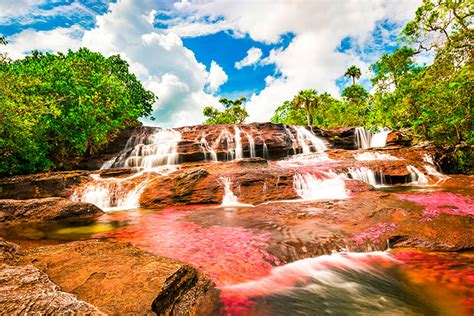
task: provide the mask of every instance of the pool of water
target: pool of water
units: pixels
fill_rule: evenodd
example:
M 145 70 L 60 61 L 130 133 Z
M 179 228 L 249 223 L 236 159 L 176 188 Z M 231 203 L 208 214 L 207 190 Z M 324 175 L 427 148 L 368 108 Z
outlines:
M 314 315 L 468 315 L 473 311 L 474 260 L 471 253 L 453 254 L 426 253 L 418 251 L 397 251 L 362 253 L 338 253 L 315 256 L 307 252 L 306 243 L 315 229 L 305 229 L 303 224 L 299 230 L 291 229 L 286 225 L 255 216 L 259 206 L 250 210 L 243 208 L 224 208 L 213 206 L 189 206 L 150 210 L 140 209 L 107 213 L 97 220 L 69 223 L 4 227 L 0 229 L 1 236 L 25 246 L 33 246 L 94 238 L 112 241 L 127 241 L 144 250 L 188 263 L 205 272 L 216 284 L 221 291 L 219 306 L 222 314 L 283 315 L 297 314 Z

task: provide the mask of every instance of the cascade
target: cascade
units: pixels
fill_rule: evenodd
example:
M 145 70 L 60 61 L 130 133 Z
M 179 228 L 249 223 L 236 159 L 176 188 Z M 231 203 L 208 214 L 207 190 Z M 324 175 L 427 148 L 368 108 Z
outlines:
M 244 131 L 245 134 L 248 140 L 250 149 L 250 156 L 251 158 L 255 158 L 256 156 L 255 143 L 254 139 L 251 134 L 247 133 L 249 132 Z
M 94 175 L 90 176 L 95 180 L 86 185 L 85 187 L 76 189 L 71 197 L 72 201 L 79 201 L 92 203 L 99 207 L 105 211 L 131 209 L 139 207 L 139 198 L 145 186 L 147 181 L 139 178 L 137 182 L 132 179 L 143 175 L 140 173 L 130 177 L 124 178 L 109 178 L 103 179 L 98 175 Z
M 293 126 L 292 128 L 296 131 L 298 144 L 302 149 L 302 154 L 309 154 L 312 152 L 317 152 L 321 153 L 327 150 L 326 146 L 322 140 L 314 135 L 311 131 L 302 126 Z
M 241 203 L 238 200 L 237 196 L 233 193 L 231 188 L 232 184 L 231 178 L 227 177 L 220 177 L 221 183 L 224 187 L 224 194 L 223 199 L 221 205 L 223 207 L 249 207 L 247 206 L 253 207 L 253 205 Z
M 435 165 L 435 163 L 433 159 L 430 155 L 426 154 L 424 154 L 423 159 L 423 161 L 429 163 L 433 165 Z
M 359 149 L 364 149 L 378 147 L 385 147 L 387 137 L 391 130 L 387 128 L 378 128 L 378 132 L 374 133 L 374 134 L 367 130 L 363 127 L 355 127 L 355 140 L 356 144 Z
M 234 133 L 235 147 L 235 159 L 242 159 L 243 157 L 243 151 L 241 139 L 241 133 L 240 129 L 236 126 L 234 126 L 234 130 L 235 134 Z
M 178 161 L 177 145 L 181 139 L 181 134 L 176 130 L 162 128 L 164 129 L 159 129 L 153 133 L 149 134 L 142 132 L 132 136 L 128 141 L 125 147 L 125 152 L 121 155 L 105 163 L 101 169 L 128 167 L 137 168 L 135 169 L 150 171 L 165 165 L 176 165 Z
M 214 150 L 208 143 L 204 134 L 201 137 L 200 144 L 204 154 L 205 161 L 208 161 L 209 159 L 212 161 L 218 161 L 217 154 Z M 208 154 L 209 156 L 209 158 L 208 159 Z
M 266 142 L 265 144 L 265 140 L 263 140 L 263 158 L 265 159 L 269 159 L 268 148 Z
M 354 158 L 359 161 L 368 161 L 385 160 L 392 161 L 397 160 L 401 160 L 401 159 L 388 154 L 375 152 L 365 152 L 363 153 L 356 154 L 355 153 Z
M 344 179 L 334 174 L 329 174 L 327 178 L 321 179 L 310 173 L 294 174 L 294 188 L 298 195 L 304 200 L 316 200 L 339 199 L 344 199 L 348 197 L 345 187 Z
M 379 181 L 377 181 L 377 178 L 375 173 L 370 169 L 366 167 L 362 167 L 358 168 L 349 168 L 348 171 L 350 178 L 362 181 L 370 184 L 374 186 L 380 186 L 384 185 L 384 179 L 383 175 L 379 175 Z
M 410 176 L 411 184 L 420 185 L 425 185 L 429 184 L 429 182 L 425 175 L 418 169 L 415 167 L 411 165 L 409 165 L 406 167 L 409 172 L 410 172 Z
M 139 207 L 139 198 L 149 178 L 145 176 L 145 172 L 153 172 L 166 173 L 175 170 L 178 159 L 177 146 L 181 138 L 181 133 L 172 129 L 159 129 L 150 134 L 150 129 L 143 128 L 129 138 L 125 147 L 123 154 L 114 158 L 103 164 L 102 169 L 126 167 L 131 167 L 140 171 L 132 176 L 124 178 L 102 178 L 98 175 L 92 175 L 93 180 L 85 186 L 76 190 L 71 197 L 72 200 L 92 203 L 106 211 L 115 210 L 133 209 Z
M 439 179 L 438 180 L 436 184 L 442 183 L 441 182 L 446 180 L 449 179 L 449 176 L 447 176 L 441 173 L 434 167 L 430 165 L 424 165 L 424 168 L 427 174 Z

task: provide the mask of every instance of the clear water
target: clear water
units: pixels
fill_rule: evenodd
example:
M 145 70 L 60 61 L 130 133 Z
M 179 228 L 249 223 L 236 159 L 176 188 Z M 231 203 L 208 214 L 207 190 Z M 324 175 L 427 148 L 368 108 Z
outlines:
M 216 303 L 221 314 L 238 315 L 424 315 L 468 315 L 469 297 L 472 293 L 467 280 L 474 278 L 473 257 L 469 254 L 432 254 L 416 252 L 335 253 L 311 258 L 305 248 L 314 238 L 314 226 L 309 225 L 292 226 L 266 220 L 257 216 L 260 208 L 231 208 L 224 210 L 215 206 L 189 206 L 150 210 L 139 209 L 107 213 L 98 220 L 35 226 L 0 227 L 0 235 L 24 246 L 33 246 L 94 238 L 115 241 L 126 241 L 153 253 L 189 263 L 204 271 L 216 284 L 222 293 Z M 433 278 L 437 273 L 443 277 Z

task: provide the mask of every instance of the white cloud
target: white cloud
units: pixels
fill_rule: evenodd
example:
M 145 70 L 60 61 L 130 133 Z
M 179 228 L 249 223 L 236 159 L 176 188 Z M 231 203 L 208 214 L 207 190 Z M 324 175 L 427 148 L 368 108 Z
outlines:
M 70 28 L 58 28 L 48 31 L 37 31 L 30 29 L 25 30 L 8 38 L 8 45 L 1 49 L 6 52 L 9 58 L 14 59 L 22 58 L 33 50 L 37 50 L 53 52 L 57 52 L 59 51 L 64 52 L 70 49 L 76 50 L 80 47 L 83 31 L 79 26 L 74 26 Z
M 252 95 L 246 106 L 250 114 L 249 121 L 265 121 L 271 117 L 276 107 L 293 96 L 299 89 L 314 88 L 321 92 L 326 91 L 338 96 L 339 90 L 334 81 L 344 74 L 346 68 L 352 64 L 358 65 L 366 76 L 369 64 L 351 51 L 344 53 L 338 52 L 337 48 L 343 39 L 348 36 L 355 39 L 359 45 L 369 42 L 376 25 L 385 19 L 389 19 L 403 23 L 412 18 L 416 8 L 420 4 L 420 0 L 375 0 L 341 1 L 326 0 L 312 1 L 257 1 L 245 0 L 239 1 L 222 0 L 218 1 L 193 1 L 187 5 L 187 11 L 192 13 L 196 19 L 207 16 L 211 19 L 219 19 L 231 23 L 233 31 L 247 34 L 254 40 L 266 43 L 279 43 L 283 34 L 292 33 L 294 37 L 286 49 L 272 50 L 269 56 L 259 62 L 263 64 L 275 64 L 277 75 L 265 78 L 266 86 L 260 93 Z
M 216 98 L 204 92 L 208 85 L 211 92 L 217 90 L 219 86 L 227 80 L 227 76 L 220 66 L 214 63 L 208 73 L 205 66 L 197 61 L 193 52 L 184 46 L 180 36 L 168 30 L 155 29 L 151 22 L 150 13 L 157 6 L 147 1 L 126 1 L 110 4 L 108 13 L 96 18 L 97 22 L 95 28 L 85 32 L 83 39 L 83 45 L 106 55 L 119 53 L 130 63 L 131 68 L 146 87 L 155 93 L 159 98 L 154 107 L 153 113 L 157 120 L 157 125 L 168 126 L 186 125 L 202 123 L 203 119 L 202 110 L 206 105 L 218 103 Z
M 228 77 L 223 68 L 218 65 L 215 61 L 212 61 L 211 64 L 208 78 L 209 88 L 211 92 L 216 92 L 222 84 L 223 84 L 227 81 Z
M 247 66 L 256 65 L 260 60 L 262 56 L 262 50 L 258 48 L 252 47 L 247 51 L 247 55 L 241 60 L 235 63 L 235 68 L 240 69 Z

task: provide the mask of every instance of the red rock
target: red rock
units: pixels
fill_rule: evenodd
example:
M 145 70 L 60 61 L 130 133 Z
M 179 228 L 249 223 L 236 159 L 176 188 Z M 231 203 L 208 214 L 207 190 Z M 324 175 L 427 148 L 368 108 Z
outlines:
M 75 220 L 91 218 L 95 218 L 103 214 L 104 212 L 96 206 L 92 204 L 83 202 L 75 202 L 67 199 L 56 197 L 51 198 L 22 200 L 0 200 L 0 223 L 39 222 L 37 221 Z

